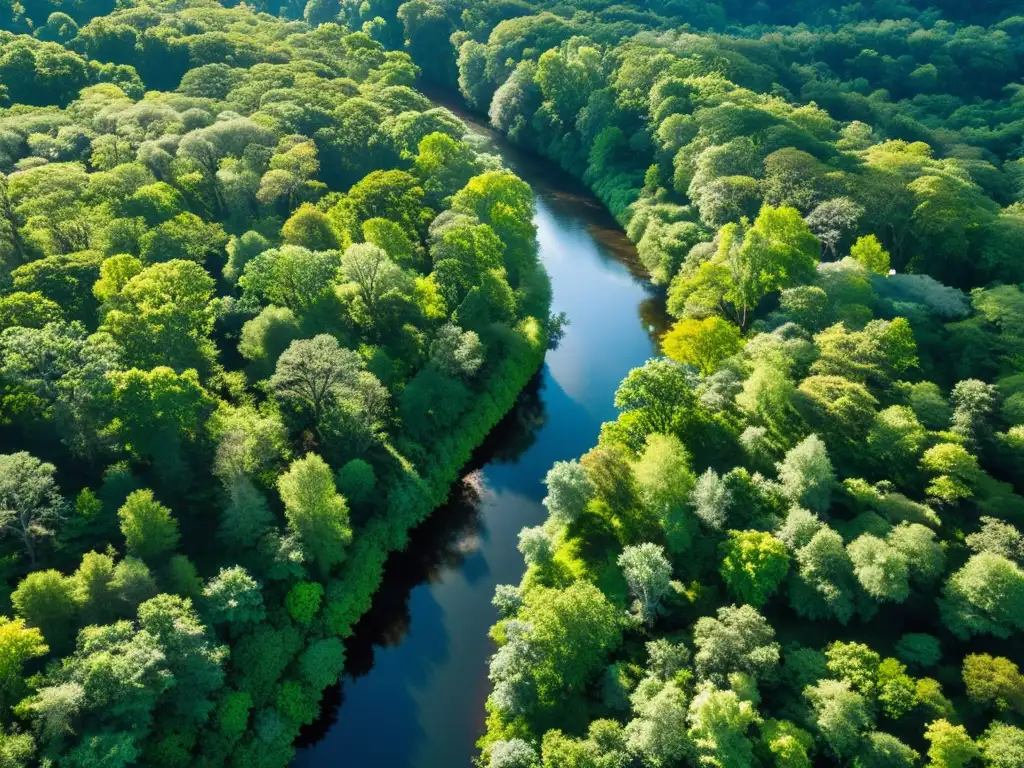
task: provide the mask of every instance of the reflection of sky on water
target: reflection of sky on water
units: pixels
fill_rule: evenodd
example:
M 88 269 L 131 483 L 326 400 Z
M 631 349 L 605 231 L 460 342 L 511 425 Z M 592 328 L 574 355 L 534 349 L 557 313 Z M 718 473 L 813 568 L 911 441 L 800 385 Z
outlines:
M 479 468 L 453 491 L 454 499 L 414 532 L 408 551 L 389 560 L 384 587 L 348 645 L 351 677 L 344 680 L 340 707 L 325 706 L 324 719 L 305 736 L 314 744 L 299 752 L 295 766 L 349 765 L 358 768 L 455 768 L 468 765 L 484 723 L 483 702 L 489 690 L 485 664 L 493 649 L 486 632 L 497 616 L 490 602 L 496 584 L 518 582 L 524 567 L 516 546 L 519 529 L 544 520 L 542 479 L 553 462 L 577 456 L 594 444 L 602 422 L 614 417 L 613 394 L 623 376 L 655 351 L 639 312 L 652 293 L 620 260 L 632 248 L 599 206 L 580 195 L 553 190 L 547 185 L 564 181 L 551 175 L 549 166 L 504 152 L 516 172 L 533 185 L 538 195 L 537 224 L 541 255 L 554 287 L 553 312 L 566 312 L 571 322 L 557 350 L 550 352 L 538 380 L 478 453 Z

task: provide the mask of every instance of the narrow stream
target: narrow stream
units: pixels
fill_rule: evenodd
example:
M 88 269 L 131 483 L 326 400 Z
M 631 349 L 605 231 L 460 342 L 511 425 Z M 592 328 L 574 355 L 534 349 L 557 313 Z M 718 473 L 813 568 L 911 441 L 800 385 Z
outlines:
M 413 533 L 408 551 L 390 557 L 381 589 L 347 645 L 348 673 L 339 686 L 326 693 L 321 719 L 303 734 L 294 767 L 348 765 L 354 768 L 461 768 L 469 765 L 484 726 L 484 700 L 488 694 L 487 661 L 494 648 L 486 632 L 497 616 L 490 603 L 496 584 L 519 582 L 524 566 L 516 545 L 519 530 L 545 518 L 543 477 L 554 461 L 572 458 L 587 450 L 596 440 L 602 422 L 614 418 L 613 395 L 624 374 L 653 355 L 656 336 L 664 329 L 663 300 L 644 278 L 633 247 L 600 204 L 574 180 L 549 163 L 520 152 L 467 119 L 473 130 L 491 136 L 495 152 L 536 191 L 539 253 L 553 281 L 553 312 L 566 312 L 572 324 L 511 411 L 479 450 L 448 502 Z

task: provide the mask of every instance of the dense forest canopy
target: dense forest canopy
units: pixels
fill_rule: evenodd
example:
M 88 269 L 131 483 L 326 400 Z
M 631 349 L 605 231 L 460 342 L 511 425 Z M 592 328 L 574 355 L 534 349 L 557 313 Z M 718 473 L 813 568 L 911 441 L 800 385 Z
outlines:
M 374 6 L 343 6 L 342 15 L 381 39 L 397 33 L 426 78 L 461 95 L 513 141 L 555 161 L 588 184 L 622 223 L 677 321 L 662 340 L 664 356 L 628 373 L 615 396 L 619 419 L 604 426 L 598 445 L 577 460 L 557 462 L 547 476 L 547 523 L 521 531 L 520 548 L 528 567 L 521 584 L 498 587 L 487 728 L 480 761 L 490 768 L 670 766 L 1016 766 L 1024 764 L 1024 679 L 1019 639 L 1024 629 L 1024 325 L 1024 104 L 1021 100 L 1024 20 L 1012 3 L 726 4 L 692 2 L 661 6 L 414 2 L 399 8 L 401 26 L 367 17 Z M 429 52 L 440 29 L 452 42 L 450 60 Z
M 417 79 L 460 95 L 514 142 L 554 161 L 589 185 L 622 224 L 677 322 L 661 341 L 664 355 L 629 373 L 614 397 L 620 414 L 585 456 L 556 464 L 547 477 L 547 523 L 522 531 L 523 583 L 498 587 L 482 764 L 494 768 L 850 765 L 858 768 L 1024 766 L 1024 495 L 1024 19 L 1016 2 L 672 2 L 652 4 L 315 0 L 225 9 L 213 4 L 10 4 L 0 36 L 0 226 L 3 232 L 0 356 L 4 453 L 0 484 L 11 607 L 4 620 L 3 753 L 14 763 L 60 756 L 62 765 L 280 764 L 345 660 L 339 642 L 369 602 L 384 557 L 446 492 L 444 484 L 524 381 L 542 354 L 548 289 L 535 264 L 530 190 L 464 139 L 461 122 L 411 89 Z
M 0 452 L 0 552 L 5 581 L 0 629 L 0 763 L 78 766 L 285 765 L 298 730 L 316 718 L 323 689 L 337 681 L 345 661 L 342 640 L 366 609 L 388 552 L 405 545 L 406 532 L 444 499 L 463 462 L 510 406 L 543 357 L 550 288 L 537 263 L 531 189 L 471 142 L 461 121 L 414 90 L 417 68 L 408 56 L 337 24 L 311 25 L 205 2 L 139 4 L 117 10 L 82 6 L 55 13 L 31 36 L 0 31 Z

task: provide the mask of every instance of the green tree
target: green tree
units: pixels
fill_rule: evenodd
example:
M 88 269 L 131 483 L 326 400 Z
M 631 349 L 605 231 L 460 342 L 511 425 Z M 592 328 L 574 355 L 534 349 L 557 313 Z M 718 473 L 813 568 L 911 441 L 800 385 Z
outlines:
M 927 755 L 930 761 L 929 768 L 962 768 L 977 759 L 981 758 L 981 752 L 969 735 L 963 725 L 953 725 L 943 718 L 929 724 L 924 735 L 930 745 Z
M 209 580 L 203 592 L 210 618 L 215 623 L 221 623 L 229 625 L 234 629 L 262 621 L 265 615 L 262 590 L 258 582 L 242 567 L 235 566 L 230 568 L 222 568 L 217 575 Z
M 49 651 L 40 629 L 27 627 L 23 619 L 11 619 L 0 615 L 0 693 L 0 703 L 5 709 L 15 703 L 25 691 L 26 687 L 23 678 L 23 669 L 26 662 L 44 655 Z
M 256 304 L 267 303 L 286 308 L 300 315 L 308 310 L 331 291 L 331 286 L 335 282 L 340 264 L 338 252 L 330 250 L 313 250 L 297 244 L 287 244 L 280 247 L 263 250 L 246 263 L 237 281 L 243 292 L 243 300 Z
M 669 551 L 673 553 L 682 552 L 689 548 L 694 534 L 694 521 L 687 503 L 697 481 L 690 467 L 690 457 L 681 441 L 674 436 L 653 434 L 647 437 L 645 448 L 633 469 L 642 503 L 661 523 Z
M 677 362 L 695 365 L 705 376 L 712 373 L 721 361 L 737 352 L 741 345 L 741 337 L 737 327 L 717 316 L 712 316 L 702 320 L 686 319 L 678 321 L 662 339 L 662 346 L 666 355 Z
M 669 590 L 672 568 L 661 547 L 651 543 L 647 543 L 636 546 L 626 547 L 617 560 L 631 592 L 636 598 L 636 612 L 647 623 L 652 622 L 657 614 L 661 600 Z
M 717 618 L 706 616 L 696 620 L 693 631 L 694 643 L 697 649 L 694 659 L 698 676 L 724 686 L 732 672 L 741 672 L 757 677 L 771 673 L 779 663 L 780 649 L 775 640 L 775 632 L 767 621 L 756 609 L 749 605 L 720 607 L 717 611 Z
M 153 562 L 164 558 L 176 548 L 180 539 L 177 520 L 173 516 L 170 509 L 154 500 L 152 490 L 140 490 L 132 493 L 118 511 L 118 515 L 128 551 L 147 562 Z
M 753 702 L 742 700 L 733 690 L 716 690 L 713 685 L 705 684 L 700 688 L 690 704 L 688 719 L 690 723 L 689 735 L 697 748 L 699 759 L 709 758 L 717 762 L 724 768 L 739 768 L 750 765 L 753 759 L 753 746 L 746 734 L 750 726 L 761 721 Z
M 530 592 L 520 613 L 521 619 L 531 626 L 530 637 L 541 661 L 533 670 L 541 700 L 555 701 L 567 691 L 580 691 L 598 670 L 603 668 L 607 656 L 619 643 L 621 632 L 621 620 L 615 608 L 594 585 L 578 580 L 565 590 L 540 588 Z
M 835 478 L 831 461 L 824 443 L 817 435 L 812 434 L 786 453 L 784 460 L 777 465 L 779 481 L 786 496 L 795 504 L 805 506 L 813 511 L 826 512 L 830 505 Z
M 643 436 L 653 433 L 671 434 L 680 432 L 686 427 L 693 414 L 697 399 L 692 376 L 685 366 L 666 359 L 655 359 L 647 362 L 644 366 L 632 369 L 620 384 L 615 396 L 615 406 L 624 413 L 632 415 Z
M 885 541 L 869 534 L 863 534 L 852 542 L 847 547 L 856 577 L 865 591 L 878 601 L 904 602 L 909 595 L 909 563 L 903 552 L 891 546 Z
M 593 497 L 595 490 L 587 472 L 576 460 L 556 462 L 548 472 L 545 478 L 545 483 L 548 492 L 543 501 L 550 518 L 563 525 L 571 524 L 585 512 L 589 500 Z
M 317 454 L 307 454 L 304 458 L 293 461 L 288 470 L 278 478 L 277 484 L 285 510 L 289 531 L 298 541 L 302 549 L 322 576 L 327 576 L 332 567 L 342 562 L 346 555 L 345 551 L 352 537 L 346 500 L 337 492 L 331 469 Z
M 364 364 L 356 353 L 340 346 L 335 338 L 327 334 L 322 334 L 308 340 L 296 340 L 279 356 L 275 372 L 269 383 L 272 390 L 279 399 L 296 403 L 309 408 L 313 425 L 319 430 L 327 410 L 343 396 L 345 389 L 354 387 Z
M 845 625 L 852 617 L 856 609 L 856 580 L 852 564 L 843 543 L 842 537 L 828 526 L 824 526 L 815 533 L 807 544 L 796 553 L 797 573 L 789 588 L 790 603 L 799 616 L 814 619 L 832 618 Z
M 858 239 L 852 248 L 850 254 L 852 258 L 872 273 L 882 275 L 888 275 L 890 268 L 890 255 L 883 247 L 875 235 L 868 235 Z
M 115 571 L 114 559 L 109 555 L 93 552 L 89 552 L 83 555 L 80 565 L 72 577 L 75 581 L 76 597 L 85 624 L 103 624 L 111 620 L 119 613 L 118 598 L 114 583 Z
M 840 759 L 854 755 L 859 747 L 864 734 L 873 724 L 869 701 L 862 695 L 852 690 L 849 681 L 823 680 L 813 686 L 808 686 L 803 693 L 812 706 L 814 722 L 823 741 L 831 754 Z
M 214 281 L 202 266 L 192 261 L 172 260 L 148 267 L 125 283 L 104 316 L 101 329 L 109 333 L 122 347 L 126 363 L 147 369 L 167 365 L 179 372 L 191 368 L 207 372 L 215 356 L 215 349 L 210 337 L 214 320 L 208 304 L 213 295 Z
M 982 553 L 974 556 L 948 579 L 939 602 L 940 611 L 946 625 L 954 634 L 963 639 L 975 634 L 989 634 L 1005 638 L 1024 627 L 1024 571 L 1014 563 L 996 554 Z
M 780 540 L 768 533 L 753 531 L 729 531 L 729 537 L 721 546 L 722 558 L 719 571 L 731 594 L 740 603 L 747 603 L 759 609 L 776 592 L 788 573 L 790 557 L 785 545 Z
M 1020 672 L 1018 666 L 1005 657 L 994 657 L 988 654 L 972 654 L 965 657 L 963 662 L 962 677 L 969 696 L 971 700 L 983 705 L 991 706 L 1000 711 L 1011 710 L 1024 714 L 1024 676 Z
M 53 651 L 58 653 L 67 650 L 71 643 L 78 610 L 78 604 L 74 580 L 53 569 L 32 572 L 22 580 L 11 596 L 11 601 L 17 615 L 30 626 L 38 628 L 42 633 L 43 638 Z
M 1024 758 L 1024 730 L 1009 724 L 993 722 L 978 741 L 985 763 L 992 768 L 1010 768 L 1021 763 Z
M 61 496 L 54 477 L 56 470 L 54 465 L 42 462 L 24 451 L 12 454 L 0 455 L 0 536 L 16 538 L 28 557 L 30 567 L 35 565 L 40 540 L 55 535 L 54 525 L 61 520 L 65 502 Z
M 888 733 L 877 731 L 871 731 L 864 736 L 864 743 L 855 759 L 854 765 L 858 768 L 912 768 L 917 765 L 920 757 L 919 753 Z

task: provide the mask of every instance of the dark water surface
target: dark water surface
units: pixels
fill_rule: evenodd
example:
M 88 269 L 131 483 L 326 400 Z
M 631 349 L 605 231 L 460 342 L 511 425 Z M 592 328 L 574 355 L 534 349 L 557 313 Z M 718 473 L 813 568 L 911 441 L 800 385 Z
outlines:
M 514 408 L 476 453 L 461 482 L 452 489 L 451 499 L 412 534 L 409 549 L 388 559 L 383 586 L 347 645 L 349 665 L 341 685 L 326 694 L 321 720 L 303 734 L 294 766 L 350 766 L 354 768 L 459 768 L 469 766 L 484 725 L 484 700 L 488 694 L 487 661 L 494 650 L 486 632 L 497 616 L 490 603 L 496 584 L 519 583 L 524 567 L 516 540 L 521 527 L 538 524 L 545 518 L 543 477 L 554 461 L 574 458 L 595 443 L 602 422 L 614 418 L 613 395 L 623 375 L 652 356 L 655 336 L 663 329 L 663 300 L 641 275 L 634 249 L 604 209 L 579 184 L 549 163 L 524 155 L 493 137 L 495 152 L 536 191 L 539 252 L 553 283 L 553 312 L 565 312 L 572 322 L 557 349 L 548 353 L 543 367 L 522 394 Z

